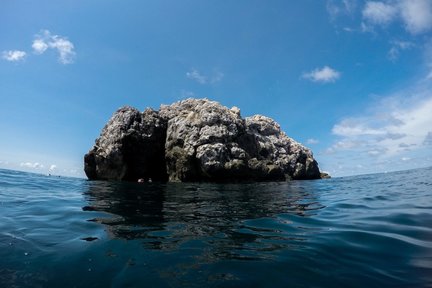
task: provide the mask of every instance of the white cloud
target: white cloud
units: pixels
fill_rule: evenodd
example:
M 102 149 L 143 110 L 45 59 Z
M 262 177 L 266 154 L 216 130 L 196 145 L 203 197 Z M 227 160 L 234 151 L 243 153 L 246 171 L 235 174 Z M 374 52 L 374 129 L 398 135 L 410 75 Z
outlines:
M 383 131 L 369 127 L 367 123 L 364 123 L 369 119 L 357 118 L 349 118 L 343 120 L 339 123 L 335 125 L 332 130 L 333 134 L 346 137 L 358 136 L 363 135 L 382 135 Z
M 346 32 L 350 32 L 351 33 L 352 32 L 356 32 L 357 30 L 353 28 L 349 27 L 345 27 L 342 29 Z
M 327 66 L 322 67 L 324 68 L 318 68 L 311 71 L 312 72 L 305 73 L 301 76 L 304 78 L 310 80 L 314 82 L 318 82 L 325 83 L 334 82 L 340 78 L 341 73 Z
M 54 38 L 54 42 L 52 42 L 51 46 L 57 49 L 60 55 L 59 57 L 59 61 L 64 64 L 69 64 L 73 62 L 73 58 L 75 57 L 74 46 L 71 42 L 63 38 Z
M 307 139 L 306 143 L 309 144 L 314 145 L 312 144 L 317 144 L 320 142 L 316 139 L 312 138 L 308 139 Z
M 325 150 L 317 154 L 322 167 L 337 176 L 400 170 L 430 166 L 432 155 L 432 81 L 421 80 L 404 89 L 389 95 L 380 97 L 381 100 L 371 103 L 367 110 L 359 111 L 357 115 L 340 120 L 333 127 L 332 132 L 335 137 L 334 142 Z M 361 169 L 356 166 L 363 165 Z
M 201 84 L 206 84 L 207 82 L 207 77 L 203 75 L 200 74 L 196 69 L 192 69 L 191 71 L 186 73 L 186 77 L 197 82 Z
M 40 55 L 44 53 L 49 49 L 53 49 L 57 51 L 59 55 L 58 59 L 60 63 L 64 64 L 68 64 L 73 63 L 75 58 L 76 54 L 74 50 L 74 44 L 65 37 L 51 34 L 51 32 L 47 30 L 42 30 L 39 34 L 35 35 L 35 38 L 32 43 L 32 47 L 33 51 L 36 55 Z M 27 55 L 26 51 L 14 50 L 8 51 L 2 51 L 2 58 L 8 61 L 15 62 L 24 60 Z
M 425 148 L 432 139 L 431 126 L 432 128 L 432 89 L 425 88 L 418 91 L 407 91 L 393 97 L 388 97 L 378 104 L 374 113 L 367 113 L 363 116 L 346 118 L 333 126 L 332 133 L 341 139 L 331 146 L 329 151 L 350 150 L 362 151 L 370 155 L 391 156 L 397 155 L 408 150 L 413 151 Z M 357 143 L 357 146 L 342 145 L 340 143 Z
M 35 39 L 33 42 L 32 46 L 33 50 L 36 54 L 41 54 L 45 52 L 48 48 L 48 44 L 46 43 L 41 39 Z
M 34 163 L 30 162 L 23 162 L 25 163 L 20 163 L 20 166 L 23 167 L 34 169 L 39 169 L 44 168 L 44 165 L 37 162 Z
M 76 54 L 74 50 L 74 44 L 65 37 L 51 34 L 51 32 L 47 30 L 42 30 L 41 33 L 36 35 L 32 45 L 33 50 L 35 54 L 43 54 L 46 50 L 51 49 L 55 49 L 60 54 L 58 59 L 60 63 L 65 64 L 69 64 L 73 63 Z
M 403 23 L 405 29 L 412 34 L 420 34 L 429 31 L 432 27 L 432 1 L 428 0 L 394 0 L 392 1 L 367 1 L 362 11 L 363 20 L 362 25 L 362 30 L 365 32 L 369 32 L 373 31 L 373 26 L 376 25 L 385 26 L 397 20 Z
M 360 11 L 362 20 L 360 27 L 360 31 L 365 32 L 374 32 L 376 26 L 387 27 L 392 23 L 396 23 L 400 25 L 409 33 L 414 35 L 429 32 L 432 28 L 432 0 L 383 0 L 371 1 L 367 0 L 364 4 Z M 350 16 L 353 20 L 357 14 L 359 1 L 351 0 L 327 0 L 326 8 L 332 22 L 341 16 Z M 349 27 L 342 30 L 352 32 L 357 30 Z
M 372 103 L 369 109 L 356 116 L 345 118 L 334 125 L 332 131 L 335 136 L 334 143 L 319 155 L 319 161 L 325 169 L 337 176 L 399 170 L 430 166 L 430 161 L 426 160 L 432 158 L 432 84 L 421 81 L 413 87 L 383 98 L 378 102 Z M 356 166 L 362 165 L 361 170 Z
M 326 6 L 327 10 L 331 17 L 333 19 L 339 16 L 348 15 L 352 14 L 354 12 L 357 5 L 357 1 L 355 0 L 328 0 L 326 4 Z
M 51 171 L 55 171 L 53 170 L 57 169 L 57 165 L 53 164 L 51 166 L 50 164 L 49 170 Z
M 398 10 L 394 5 L 384 3 L 384 2 L 367 1 L 364 8 L 362 12 L 363 18 L 368 22 L 375 24 L 385 25 L 389 23 L 394 20 L 397 16 Z
M 192 69 L 192 70 L 186 73 L 186 77 L 197 82 L 201 84 L 213 84 L 218 82 L 222 80 L 224 76 L 224 74 L 220 72 L 216 72 L 212 75 L 211 76 L 207 76 L 202 74 L 197 70 L 196 69 Z
M 390 49 L 388 53 L 388 58 L 393 61 L 394 61 L 399 58 L 400 52 L 406 50 L 412 49 L 415 45 L 414 43 L 409 41 L 405 41 L 395 40 L 396 41 L 391 41 L 391 43 L 392 47 Z
M 25 51 L 15 50 L 11 50 L 7 51 L 3 51 L 2 54 L 2 58 L 8 61 L 15 62 L 24 60 L 24 59 L 26 56 L 27 55 Z
M 407 30 L 413 34 L 424 33 L 432 28 L 432 0 L 401 0 L 399 5 L 402 19 L 404 23 Z
M 339 141 L 338 141 L 335 143 L 330 147 L 326 149 L 325 154 L 333 154 L 342 150 L 354 150 L 364 145 L 365 144 L 361 141 L 357 140 L 344 139 Z

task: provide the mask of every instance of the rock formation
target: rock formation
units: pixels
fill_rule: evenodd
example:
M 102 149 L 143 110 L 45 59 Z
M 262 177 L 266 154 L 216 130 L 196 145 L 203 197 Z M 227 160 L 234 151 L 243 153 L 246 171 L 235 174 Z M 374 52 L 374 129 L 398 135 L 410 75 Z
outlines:
M 205 99 L 188 99 L 169 105 L 162 105 L 158 111 L 147 108 L 143 113 L 131 107 L 121 107 L 112 117 L 103 129 L 93 148 L 84 157 L 86 175 L 90 179 L 120 180 L 133 181 L 142 178 L 146 180 L 178 182 L 202 181 L 223 182 L 252 181 L 280 181 L 292 179 L 321 179 L 320 171 L 311 151 L 287 136 L 276 122 L 268 117 L 257 115 L 243 119 L 240 115 L 240 111 L 236 106 L 230 109 L 216 102 Z

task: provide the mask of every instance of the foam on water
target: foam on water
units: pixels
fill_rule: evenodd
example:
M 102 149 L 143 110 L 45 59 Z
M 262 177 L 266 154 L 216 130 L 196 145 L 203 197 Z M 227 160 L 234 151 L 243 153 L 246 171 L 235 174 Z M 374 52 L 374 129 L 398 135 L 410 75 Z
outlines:
M 432 168 L 400 172 L 311 181 L 296 181 L 284 183 L 232 184 L 145 184 L 96 181 L 92 182 L 79 179 L 51 177 L 0 169 L 0 287 L 183 287 L 236 287 L 243 286 L 266 287 L 378 287 L 387 286 L 432 287 Z

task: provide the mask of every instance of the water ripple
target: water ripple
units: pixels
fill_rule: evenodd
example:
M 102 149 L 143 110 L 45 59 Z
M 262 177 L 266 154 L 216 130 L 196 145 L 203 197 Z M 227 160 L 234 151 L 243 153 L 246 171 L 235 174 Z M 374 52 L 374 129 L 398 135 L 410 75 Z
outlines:
M 314 181 L 296 181 L 285 183 L 231 184 L 145 184 L 96 181 L 90 182 L 79 179 L 50 177 L 0 169 L 0 287 L 54 287 L 63 286 L 88 287 L 133 287 L 145 285 L 153 287 L 236 287 L 243 286 L 266 287 L 380 287 L 385 286 L 408 287 L 432 287 L 432 168 L 419 170 Z

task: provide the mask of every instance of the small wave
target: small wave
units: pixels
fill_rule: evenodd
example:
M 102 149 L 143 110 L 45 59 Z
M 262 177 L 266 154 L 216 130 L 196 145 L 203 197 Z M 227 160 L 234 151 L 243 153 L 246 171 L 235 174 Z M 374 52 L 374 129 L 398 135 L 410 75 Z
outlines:
M 149 285 L 158 287 L 249 286 L 272 287 L 276 286 L 319 287 L 432 287 L 432 235 L 431 218 L 432 197 L 430 193 L 432 169 L 331 179 L 330 181 L 294 181 L 285 183 L 231 184 L 165 184 L 139 185 L 127 183 L 48 177 L 0 169 L 0 268 L 0 283 L 1 287 L 26 287 L 32 280 L 39 286 L 59 286 L 96 287 Z

